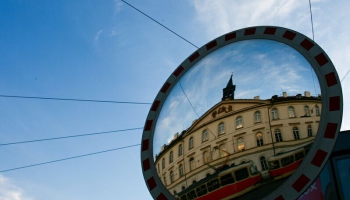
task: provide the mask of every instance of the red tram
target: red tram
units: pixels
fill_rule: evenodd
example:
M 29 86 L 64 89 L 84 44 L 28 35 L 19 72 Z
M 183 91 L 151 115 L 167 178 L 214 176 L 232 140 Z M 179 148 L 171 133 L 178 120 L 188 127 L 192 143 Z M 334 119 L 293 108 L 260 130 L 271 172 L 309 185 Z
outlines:
M 305 148 L 300 148 L 284 153 L 275 155 L 268 158 L 268 159 L 270 170 L 269 172 L 271 177 L 272 177 L 276 180 L 279 179 L 284 178 L 291 175 L 299 166 L 305 157 Z
M 183 200 L 202 200 L 225 199 L 230 199 L 244 194 L 248 192 L 257 187 L 262 178 L 261 174 L 256 169 L 251 162 L 231 167 L 226 170 L 209 176 L 194 184 L 187 188 L 177 195 L 178 199 Z

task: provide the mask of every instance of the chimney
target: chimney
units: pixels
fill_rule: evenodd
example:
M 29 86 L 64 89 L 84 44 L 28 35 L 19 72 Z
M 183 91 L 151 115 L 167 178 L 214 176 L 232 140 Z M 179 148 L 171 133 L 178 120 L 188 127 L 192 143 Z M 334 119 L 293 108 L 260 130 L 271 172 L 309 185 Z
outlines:
M 310 92 L 309 91 L 305 91 L 304 94 L 305 97 L 310 97 Z
M 161 152 L 165 149 L 166 145 L 165 143 L 161 148 Z
M 287 98 L 285 97 L 287 97 L 287 92 L 283 92 L 283 97 Z
M 177 132 L 174 136 L 174 140 L 178 138 L 179 133 Z
M 254 98 L 255 100 L 259 100 L 260 98 L 260 96 L 255 96 Z

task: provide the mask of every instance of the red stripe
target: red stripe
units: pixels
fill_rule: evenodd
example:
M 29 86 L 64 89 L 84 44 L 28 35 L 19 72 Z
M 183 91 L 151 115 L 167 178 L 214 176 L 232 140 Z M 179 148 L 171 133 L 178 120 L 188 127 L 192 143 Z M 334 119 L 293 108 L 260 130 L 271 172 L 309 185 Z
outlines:
M 151 177 L 151 178 L 147 180 L 147 185 L 148 183 L 149 189 L 150 191 L 154 189 L 157 185 L 154 178 L 155 177 Z
M 328 59 L 326 57 L 323 53 L 318 54 L 320 55 L 315 56 L 315 59 L 319 65 L 321 67 L 327 63 L 328 63 Z
M 157 110 L 160 103 L 160 101 L 156 100 L 155 100 L 152 105 L 151 110 L 152 111 L 156 111 Z
M 198 52 L 196 50 L 196 52 L 192 54 L 189 58 L 189 61 L 192 62 L 200 56 Z
M 292 187 L 298 192 L 300 192 L 310 180 L 310 179 L 303 174 L 293 183 L 295 184 L 292 184 Z
M 328 123 L 324 134 L 324 138 L 334 139 L 335 135 L 337 130 L 338 124 L 332 123 Z
M 143 140 L 142 143 L 142 151 L 145 151 L 149 149 L 149 140 L 147 139 L 145 140 Z
M 274 35 L 277 29 L 278 28 L 275 28 L 267 27 L 264 32 L 264 34 L 273 35 Z
M 283 36 L 285 38 L 291 40 L 293 40 L 296 35 L 297 34 L 290 31 L 286 31 Z
M 284 200 L 284 197 L 281 195 L 276 198 L 273 200 Z
M 318 149 L 313 159 L 312 158 L 311 164 L 316 165 L 314 166 L 320 167 L 325 159 L 327 155 L 327 152 L 326 152 L 322 150 Z
M 225 41 L 232 40 L 230 39 L 235 39 L 236 37 L 236 32 L 231 32 L 233 33 L 230 33 L 226 35 L 225 36 Z
M 250 29 L 246 29 L 244 34 L 245 36 L 248 35 L 254 35 L 256 31 L 256 28 L 248 28 Z
M 327 84 L 328 87 L 332 86 L 337 84 L 337 79 L 336 81 L 335 73 L 333 72 L 330 73 L 325 75 L 325 77 Z
M 145 126 L 144 131 L 150 131 L 152 126 L 153 120 L 147 120 Z
M 161 90 L 162 93 L 166 93 L 171 84 L 167 82 L 163 85 L 163 86 Z
M 329 102 L 329 111 L 335 111 L 340 110 L 340 96 L 336 96 L 334 97 L 330 97 Z
M 300 44 L 305 50 L 309 51 L 314 45 L 312 42 L 307 39 L 304 39 Z
M 157 200 L 168 200 L 164 194 L 162 192 L 157 198 Z
M 209 50 L 216 46 L 217 46 L 217 44 L 216 40 L 215 40 L 211 42 L 206 45 L 206 49 Z
M 182 66 L 179 66 L 174 72 L 173 74 L 177 77 L 184 69 Z
M 150 162 L 149 158 L 145 160 L 143 160 L 143 171 L 146 171 L 150 169 Z

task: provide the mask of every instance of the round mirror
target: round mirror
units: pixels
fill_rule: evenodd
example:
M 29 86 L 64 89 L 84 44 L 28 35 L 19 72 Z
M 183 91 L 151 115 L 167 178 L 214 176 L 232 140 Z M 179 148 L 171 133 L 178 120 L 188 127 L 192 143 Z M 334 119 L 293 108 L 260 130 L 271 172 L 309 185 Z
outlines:
M 147 119 L 143 136 L 141 156 L 145 179 L 152 195 L 156 199 L 252 199 L 297 198 L 316 176 L 321 169 L 328 154 L 331 150 L 340 127 L 342 104 L 341 91 L 338 77 L 330 60 L 320 47 L 305 36 L 290 30 L 274 27 L 253 27 L 229 33 L 214 40 L 198 50 L 182 63 L 169 78 L 157 96 Z M 328 117 L 333 114 L 333 118 Z

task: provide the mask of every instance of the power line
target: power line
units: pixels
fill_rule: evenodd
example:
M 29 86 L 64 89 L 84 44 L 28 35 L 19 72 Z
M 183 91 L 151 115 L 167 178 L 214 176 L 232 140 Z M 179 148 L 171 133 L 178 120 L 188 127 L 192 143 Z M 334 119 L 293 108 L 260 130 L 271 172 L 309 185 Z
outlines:
M 120 0 L 125 3 L 131 7 L 145 16 L 158 24 L 174 34 L 179 37 L 185 41 L 198 49 L 200 47 L 198 47 L 186 39 L 170 29 L 156 20 L 140 10 L 133 6 L 127 2 L 123 0 Z
M 48 164 L 58 162 L 74 159 L 89 156 L 104 153 L 129 148 L 137 146 L 140 146 L 140 144 L 136 144 L 132 145 L 116 148 L 103 151 L 96 152 L 92 153 L 75 156 L 61 159 L 50 161 L 40 163 L 29 165 L 13 168 L 8 169 L 4 170 L 1 170 L 0 173 L 5 172 L 17 170 L 31 167 Z
M 342 82 L 348 74 L 350 71 L 350 69 L 346 74 L 341 81 Z
M 309 5 L 311 20 L 312 30 L 313 42 L 314 40 L 314 34 L 313 21 L 312 11 L 311 4 L 311 0 L 309 0 Z
M 103 103 L 108 103 L 125 104 L 150 104 L 152 103 L 138 102 L 120 101 L 105 100 L 101 100 L 83 99 L 65 98 L 47 97 L 26 96 L 16 95 L 6 95 L 0 94 L 0 97 L 7 98 L 14 98 L 29 99 L 33 99 L 48 100 L 52 100 L 67 101 L 71 101 L 86 102 Z
M 92 133 L 84 134 L 74 135 L 58 137 L 49 138 L 39 139 L 25 141 L 13 142 L 0 144 L 0 146 L 5 146 L 19 144 L 28 143 L 37 142 L 53 140 L 64 139 L 78 137 L 88 136 L 97 135 L 112 133 L 119 132 L 129 131 L 131 130 L 144 129 L 141 127 L 137 128 L 124 129 L 120 130 L 108 131 Z

